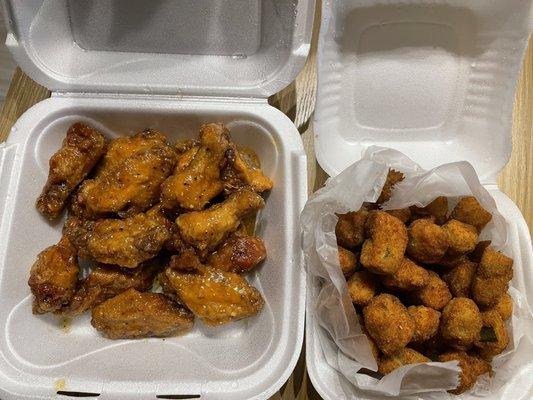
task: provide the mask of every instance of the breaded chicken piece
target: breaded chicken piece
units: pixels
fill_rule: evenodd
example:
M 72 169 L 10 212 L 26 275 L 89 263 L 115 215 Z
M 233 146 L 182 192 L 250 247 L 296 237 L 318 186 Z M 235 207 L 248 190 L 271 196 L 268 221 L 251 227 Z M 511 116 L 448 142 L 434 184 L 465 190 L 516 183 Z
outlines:
M 193 328 L 194 316 L 190 311 L 178 305 L 162 294 L 147 292 L 139 292 L 131 288 L 93 308 L 91 324 L 103 335 L 111 339 L 136 339 L 150 337 L 165 337 L 187 332 Z
M 380 274 L 394 274 L 401 265 L 404 255 L 408 240 L 406 227 L 399 219 L 383 211 L 372 211 L 368 216 L 365 226 L 366 231 L 369 237 L 363 244 L 360 259 L 362 265 L 372 272 Z
M 74 294 L 79 272 L 79 267 L 77 257 L 76 250 L 68 238 L 62 237 L 60 241 L 56 244 L 47 248 L 38 254 L 37 259 L 31 268 L 28 284 L 30 286 L 32 294 L 35 296 L 32 310 L 34 314 L 40 314 L 55 311 L 61 308 L 63 305 L 68 303 Z
M 431 362 L 431 360 L 418 352 L 410 348 L 407 347 L 400 350 L 396 353 L 392 355 L 381 358 L 378 362 L 378 373 L 385 375 L 389 374 L 396 369 L 406 365 L 427 362 Z
M 478 353 L 480 357 L 490 362 L 493 357 L 503 352 L 509 344 L 509 336 L 505 327 L 505 324 L 499 312 L 495 310 L 481 312 L 482 322 L 482 326 L 479 340 L 476 340 L 475 344 Z
M 495 306 L 503 295 L 507 292 L 509 283 L 513 276 L 513 260 L 499 252 L 487 247 L 482 256 L 473 281 L 472 288 L 472 297 L 479 306 L 485 308 L 489 308 Z
M 404 175 L 400 172 L 393 169 L 389 169 L 384 186 L 383 187 L 379 197 L 376 202 L 378 204 L 384 203 L 391 199 L 392 191 L 394 185 L 404 180 Z
M 244 278 L 237 274 L 201 265 L 199 261 L 194 257 L 194 253 L 185 252 L 177 256 L 172 256 L 169 268 L 165 272 L 168 284 L 175 292 L 185 306 L 189 309 L 207 325 L 212 326 L 220 325 L 235 321 L 255 315 L 263 308 L 264 301 L 259 291 L 249 284 Z
M 443 274 L 442 278 L 447 284 L 449 289 L 454 297 L 470 297 L 470 290 L 477 268 L 477 264 L 468 260 L 466 260 L 459 263 L 449 271 Z
M 264 207 L 264 201 L 262 197 L 249 189 L 245 189 L 234 193 L 227 198 L 224 202 L 217 204 L 203 211 L 194 211 L 180 215 L 176 220 L 182 238 L 185 242 L 201 251 L 210 251 L 216 248 L 220 244 L 232 233 L 238 228 L 241 219 L 247 215 Z
M 71 193 L 85 178 L 104 154 L 106 150 L 106 144 L 104 136 L 97 130 L 85 124 L 79 122 L 72 125 L 68 130 L 61 148 L 50 158 L 48 179 L 35 205 L 40 213 L 51 220 L 58 218 L 61 214 Z
M 464 297 L 458 297 L 452 299 L 445 307 L 442 312 L 440 328 L 440 335 L 446 341 L 448 345 L 459 350 L 468 350 L 474 342 L 479 339 L 482 326 L 482 321 L 481 314 L 477 306 L 471 299 Z
M 394 296 L 389 294 L 381 294 L 369 300 L 370 301 L 363 310 L 365 326 L 369 334 L 383 353 L 386 355 L 391 355 L 397 352 L 406 346 L 411 340 L 414 334 L 415 325 L 407 310 L 400 300 Z
M 363 207 L 360 210 L 343 214 L 338 214 L 338 221 L 336 225 L 335 232 L 337 239 L 337 243 L 341 246 L 349 250 L 353 250 L 362 244 L 365 238 L 365 224 L 369 211 Z
M 413 292 L 413 300 L 418 303 L 437 310 L 442 310 L 452 298 L 452 296 L 445 282 L 433 271 L 428 271 L 429 275 L 429 281 L 427 285 L 418 291 Z
M 357 255 L 352 252 L 338 245 L 339 260 L 340 266 L 342 271 L 345 278 L 349 278 L 357 268 Z
M 429 282 L 429 274 L 425 268 L 419 266 L 408 258 L 404 258 L 402 261 L 400 266 L 396 272 L 391 275 L 387 275 L 383 277 L 383 284 L 389 288 L 406 291 L 410 291 L 420 289 L 427 285 Z
M 64 232 L 77 248 L 80 257 L 106 264 L 111 264 L 129 268 L 135 268 L 142 262 L 155 257 L 163 247 L 164 243 L 170 239 L 170 222 L 162 214 L 159 206 L 155 206 L 146 213 L 141 213 L 125 219 L 100 219 L 95 221 L 87 220 L 83 221 L 76 217 L 72 217 L 65 223 Z
M 408 231 L 409 239 L 406 251 L 408 255 L 416 261 L 429 264 L 438 263 L 448 249 L 449 245 L 448 235 L 443 228 L 426 219 L 419 219 L 410 224 Z
M 272 189 L 273 185 L 272 180 L 263 173 L 258 162 L 259 158 L 254 154 L 250 155 L 251 150 L 244 151 L 240 150 L 232 143 L 226 154 L 228 162 L 224 168 L 222 174 L 222 179 L 224 183 L 226 195 L 245 187 L 249 187 L 256 192 L 260 193 Z
M 424 207 L 412 206 L 411 205 L 410 209 L 415 219 L 433 217 L 436 224 L 441 225 L 446 221 L 446 217 L 448 212 L 448 201 L 447 197 L 443 196 L 439 196 L 434 200 Z
M 476 356 L 470 355 L 463 351 L 453 351 L 439 355 L 439 362 L 455 361 L 454 360 L 458 361 L 461 370 L 459 386 L 453 390 L 449 390 L 450 393 L 458 395 L 465 392 L 473 387 L 478 377 L 486 373 L 490 373 L 492 372 L 490 364 Z
M 171 173 L 177 161 L 177 155 L 175 149 L 166 142 L 165 136 L 160 133 L 150 130 L 146 130 L 130 138 L 125 138 L 116 144 L 117 139 L 111 143 L 108 153 L 104 159 L 103 165 L 95 178 L 84 181 L 74 198 L 71 208 L 74 214 L 86 218 L 94 219 L 116 213 L 122 217 L 127 217 L 146 210 L 158 201 L 160 193 L 160 185 Z M 115 153 L 117 160 L 112 159 Z
M 486 311 L 491 311 L 493 310 L 499 313 L 503 320 L 505 321 L 511 318 L 513 311 L 513 301 L 511 296 L 507 293 L 500 298 L 497 304 L 493 307 L 485 310 Z
M 216 252 L 212 253 L 207 260 L 207 265 L 217 269 L 238 273 L 249 271 L 266 259 L 267 254 L 265 244 L 261 238 L 247 235 L 234 235 L 229 238 L 218 248 Z
M 185 165 L 179 165 L 172 175 L 161 185 L 161 203 L 165 209 L 173 209 L 177 207 L 186 210 L 201 210 L 216 196 L 223 191 L 224 185 L 220 177 L 220 172 L 226 151 L 230 148 L 230 141 L 229 132 L 223 124 L 204 124 L 200 128 L 200 145 L 193 158 Z
M 93 268 L 87 277 L 80 282 L 76 291 L 71 301 L 58 312 L 59 314 L 71 317 L 79 315 L 107 300 L 131 288 L 141 291 L 146 291 L 151 288 L 156 274 L 160 268 L 158 263 L 150 260 L 143 263 L 138 267 L 134 269 L 126 269 L 104 265 L 100 265 Z
M 379 287 L 379 283 L 376 276 L 367 271 L 356 271 L 347 282 L 348 291 L 353 303 L 360 306 L 365 306 L 376 294 Z
M 492 218 L 492 215 L 482 207 L 475 197 L 471 196 L 467 196 L 462 198 L 461 198 L 456 206 L 452 211 L 450 216 L 451 218 L 473 226 L 480 232 Z
M 453 255 L 457 255 L 467 253 L 473 251 L 477 245 L 478 235 L 476 228 L 472 225 L 466 224 L 457 220 L 452 219 L 442 225 L 442 229 L 447 233 L 449 241 L 449 247 L 448 251 Z
M 411 212 L 409 208 L 404 208 L 402 209 L 386 210 L 387 213 L 394 216 L 400 220 L 405 224 L 411 219 Z
M 412 338 L 411 342 L 416 343 L 426 342 L 437 334 L 439 328 L 441 313 L 429 307 L 423 306 L 410 306 L 406 309 L 414 322 L 415 326 L 414 334 Z

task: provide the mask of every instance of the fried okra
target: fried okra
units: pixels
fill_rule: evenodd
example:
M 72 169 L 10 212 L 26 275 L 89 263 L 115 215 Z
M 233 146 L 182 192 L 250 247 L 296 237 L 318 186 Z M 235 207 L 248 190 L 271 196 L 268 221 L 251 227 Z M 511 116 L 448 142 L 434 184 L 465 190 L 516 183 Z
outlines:
M 392 355 L 406 346 L 411 340 L 414 334 L 414 323 L 407 310 L 397 297 L 389 294 L 380 294 L 370 300 L 368 304 L 363 310 L 364 322 L 369 334 L 383 353 L 387 355 Z
M 403 259 L 407 243 L 407 230 L 404 224 L 397 218 L 383 211 L 372 211 L 368 216 L 365 227 L 369 237 L 363 244 L 360 259 L 362 265 L 372 272 L 380 274 L 393 274 L 400 266 Z
M 414 322 L 415 328 L 413 337 L 411 341 L 417 343 L 425 342 L 433 337 L 437 334 L 439 327 L 441 313 L 432 308 L 424 306 L 410 306 L 407 310 Z
M 340 266 L 343 273 L 346 278 L 349 278 L 356 269 L 357 267 L 357 260 L 356 255 L 352 252 L 338 245 L 339 260 Z
M 365 224 L 368 214 L 368 210 L 364 207 L 359 210 L 338 215 L 338 221 L 336 225 L 335 232 L 338 244 L 347 249 L 353 250 L 362 244 L 365 238 Z
M 495 306 L 489 309 L 485 310 L 486 311 L 494 310 L 498 312 L 504 321 L 505 321 L 511 318 L 513 310 L 513 301 L 511 296 L 507 293 L 503 295 Z
M 429 275 L 429 281 L 427 285 L 418 291 L 413 292 L 414 296 L 414 300 L 421 304 L 436 310 L 442 310 L 452 298 L 452 296 L 445 282 L 440 278 L 438 274 L 432 271 L 428 271 Z
M 499 252 L 487 247 L 482 255 L 480 263 L 475 275 L 472 287 L 472 297 L 479 306 L 486 308 L 495 306 L 503 295 L 507 292 L 510 280 L 512 279 L 513 273 L 512 267 L 513 265 L 513 260 Z
M 461 350 L 467 350 L 479 337 L 482 326 L 482 321 L 481 314 L 477 306 L 471 299 L 463 297 L 458 297 L 451 300 L 442 311 L 440 330 L 441 337 L 452 347 Z
M 478 265 L 472 261 L 465 260 L 443 275 L 442 278 L 447 284 L 454 297 L 470 297 L 470 290 Z
M 367 271 L 358 271 L 353 274 L 347 283 L 349 293 L 353 303 L 360 306 L 364 306 L 375 296 L 379 286 L 376 276 L 372 274 Z
M 389 168 L 389 171 L 387 175 L 386 180 L 379 197 L 375 203 L 380 204 L 390 200 L 392 194 L 392 190 L 395 185 L 400 182 L 403 181 L 404 177 L 403 173 Z
M 448 235 L 443 228 L 426 219 L 421 219 L 413 221 L 408 230 L 409 238 L 406 253 L 415 260 L 424 263 L 431 264 L 438 263 L 448 249 L 449 245 Z
M 411 210 L 408 208 L 404 208 L 402 209 L 386 210 L 386 212 L 402 221 L 405 225 L 411 218 Z
M 509 337 L 505 327 L 505 324 L 500 314 L 495 310 L 481 312 L 482 321 L 482 325 L 480 337 L 475 343 L 479 356 L 487 361 L 491 361 L 493 357 L 503 352 L 509 344 Z
M 378 372 L 384 375 L 386 375 L 390 373 L 396 369 L 409 364 L 421 363 L 426 362 L 430 362 L 431 360 L 422 354 L 410 348 L 407 347 L 400 350 L 396 353 L 392 355 L 381 358 L 378 362 Z
M 476 198 L 472 196 L 468 196 L 460 199 L 458 203 L 452 211 L 451 214 L 451 218 L 468 224 L 474 226 L 480 232 L 492 218 L 492 215 L 482 207 Z
M 463 351 L 454 351 L 445 353 L 439 356 L 439 362 L 458 361 L 460 369 L 461 367 L 460 381 L 456 389 L 449 390 L 450 393 L 455 394 L 460 394 L 472 388 L 474 385 L 478 377 L 486 373 L 491 373 L 491 367 L 489 363 L 476 356 L 470 355 Z
M 453 219 L 451 219 L 442 226 L 442 227 L 448 236 L 449 242 L 449 252 L 455 255 L 467 253 L 474 250 L 477 243 L 478 237 L 477 229 L 473 226 Z
M 439 196 L 425 207 L 411 206 L 410 210 L 412 214 L 415 219 L 423 218 L 432 217 L 434 218 L 434 222 L 440 225 L 446 221 L 446 217 L 448 212 L 448 201 L 447 197 L 443 196 Z
M 420 289 L 427 285 L 429 281 L 429 274 L 426 269 L 419 266 L 408 258 L 404 258 L 401 265 L 395 273 L 391 275 L 387 275 L 383 277 L 383 283 L 386 287 L 406 291 L 410 291 Z

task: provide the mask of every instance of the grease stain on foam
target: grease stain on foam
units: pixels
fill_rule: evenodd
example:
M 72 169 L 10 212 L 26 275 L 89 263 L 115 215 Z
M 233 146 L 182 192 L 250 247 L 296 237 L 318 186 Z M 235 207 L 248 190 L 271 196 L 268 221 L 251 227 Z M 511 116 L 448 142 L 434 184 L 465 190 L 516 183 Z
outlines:
M 60 319 L 59 324 L 60 327 L 63 332 L 68 333 L 71 331 L 72 322 L 72 318 L 66 317 Z
M 66 388 L 66 382 L 64 378 L 63 378 L 56 380 L 54 383 L 54 387 L 56 391 L 65 390 Z

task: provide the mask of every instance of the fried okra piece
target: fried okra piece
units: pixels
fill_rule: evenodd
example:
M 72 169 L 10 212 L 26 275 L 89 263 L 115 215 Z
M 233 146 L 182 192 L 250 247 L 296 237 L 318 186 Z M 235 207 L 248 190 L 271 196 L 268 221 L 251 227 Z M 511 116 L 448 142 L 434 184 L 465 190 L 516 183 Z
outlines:
M 357 259 L 356 255 L 352 252 L 338 245 L 339 260 L 340 266 L 345 278 L 349 278 L 357 268 Z
M 365 224 L 369 211 L 364 207 L 359 210 L 338 215 L 339 219 L 336 226 L 335 231 L 337 239 L 337 243 L 341 246 L 347 249 L 352 250 L 356 248 L 362 244 L 365 238 Z
M 490 246 L 491 242 L 490 240 L 484 240 L 486 241 L 481 241 L 477 243 L 473 251 L 468 255 L 469 259 L 477 263 L 481 262 L 481 257 L 482 257 L 485 250 Z
M 48 312 L 56 311 L 69 302 L 74 294 L 78 278 L 79 270 L 76 250 L 68 238 L 63 237 L 58 243 L 47 248 L 38 254 L 37 259 L 31 268 L 28 284 L 30 286 L 32 294 L 35 296 L 32 310 L 34 314 L 40 314 Z
M 452 296 L 445 282 L 433 271 L 428 271 L 429 275 L 429 281 L 427 285 L 418 291 L 413 292 L 413 296 L 415 301 L 436 310 L 442 310 L 452 298 Z
M 68 129 L 65 139 L 62 143 L 62 147 L 50 158 L 48 179 L 36 203 L 38 211 L 50 220 L 57 219 L 61 214 L 71 193 L 85 178 L 104 154 L 106 150 L 106 144 L 104 136 L 97 130 L 85 124 L 77 122 Z
M 387 275 L 383 277 L 383 284 L 389 288 L 406 291 L 410 291 L 420 289 L 427 285 L 429 281 L 429 274 L 426 269 L 419 266 L 408 258 L 404 258 L 398 270 L 393 275 Z
M 383 375 L 387 375 L 396 369 L 406 365 L 427 362 L 431 362 L 431 360 L 422 354 L 410 348 L 407 347 L 400 350 L 396 353 L 392 355 L 381 358 L 378 362 L 378 372 Z
M 477 243 L 478 237 L 477 229 L 473 225 L 466 224 L 457 220 L 451 219 L 442 226 L 442 227 L 447 234 L 449 241 L 449 247 L 448 251 L 454 255 L 464 254 L 474 250 Z
M 414 322 L 415 326 L 414 334 L 411 342 L 418 343 L 424 342 L 432 338 L 437 334 L 439 327 L 441 313 L 429 307 L 423 306 L 409 306 L 407 310 Z
M 460 199 L 458 203 L 452 211 L 451 214 L 451 218 L 473 226 L 480 232 L 492 218 L 492 215 L 482 207 L 475 197 L 471 196 L 467 196 Z
M 356 271 L 347 282 L 348 290 L 353 303 L 360 306 L 364 306 L 375 296 L 379 286 L 378 280 L 377 280 L 375 275 L 372 274 L 367 271 Z
M 489 309 L 488 309 L 484 311 L 489 311 L 494 310 L 498 312 L 504 321 L 505 321 L 511 318 L 513 310 L 513 301 L 511 296 L 507 293 L 503 295 L 495 306 Z
M 446 221 L 446 217 L 448 212 L 448 198 L 444 196 L 440 196 L 436 198 L 425 207 L 411 206 L 410 209 L 413 215 L 416 219 L 423 218 L 433 217 L 436 224 L 441 225 Z
M 176 304 L 164 295 L 159 293 L 139 292 L 131 288 L 93 308 L 91 324 L 103 335 L 111 339 L 134 339 L 150 337 L 165 337 L 187 332 L 193 327 L 194 315 L 185 308 Z
M 369 237 L 363 244 L 360 259 L 362 265 L 372 272 L 380 274 L 394 274 L 400 266 L 403 259 L 407 243 L 407 230 L 404 224 L 397 218 L 383 211 L 372 211 L 369 215 L 366 222 L 365 227 Z
M 392 188 L 398 183 L 404 180 L 404 176 L 401 172 L 391 169 L 390 168 L 387 175 L 386 180 L 379 197 L 377 200 L 377 203 L 380 204 L 390 200 L 392 193 Z
M 397 297 L 389 294 L 380 294 L 370 300 L 368 304 L 363 310 L 364 322 L 369 334 L 376 343 L 380 350 L 386 355 L 392 355 L 405 347 L 411 340 L 414 334 L 414 322 L 404 306 Z
M 489 308 L 495 306 L 503 295 L 507 292 L 510 281 L 513 275 L 513 260 L 499 252 L 488 247 L 484 252 L 476 272 L 472 286 L 472 297 L 479 306 L 485 308 Z
M 471 287 L 477 268 L 477 264 L 466 259 L 465 261 L 461 262 L 443 275 L 442 278 L 447 284 L 451 292 L 454 297 L 469 297 Z
M 414 221 L 409 227 L 408 232 L 409 238 L 406 253 L 416 261 L 429 264 L 438 263 L 442 258 L 448 249 L 449 245 L 448 235 L 443 228 L 426 219 L 420 219 Z
M 470 355 L 463 351 L 454 351 L 442 354 L 438 357 L 440 362 L 454 361 L 458 361 L 460 369 L 461 367 L 460 381 L 456 389 L 449 390 L 450 393 L 455 394 L 460 394 L 472 388 L 474 385 L 478 377 L 486 373 L 491 373 L 491 367 L 489 363 L 476 356 Z
M 471 299 L 463 297 L 458 297 L 451 300 L 442 311 L 440 327 L 440 335 L 446 341 L 448 345 L 459 350 L 468 350 L 471 346 L 479 337 L 482 326 L 482 321 L 481 314 L 477 306 Z
M 411 212 L 409 208 L 404 208 L 402 209 L 386 210 L 386 212 L 402 221 L 405 225 L 411 218 Z
M 500 314 L 495 310 L 481 312 L 482 321 L 482 325 L 480 337 L 475 343 L 476 348 L 480 357 L 490 362 L 493 357 L 503 352 L 509 344 L 509 337 L 505 327 L 505 324 Z

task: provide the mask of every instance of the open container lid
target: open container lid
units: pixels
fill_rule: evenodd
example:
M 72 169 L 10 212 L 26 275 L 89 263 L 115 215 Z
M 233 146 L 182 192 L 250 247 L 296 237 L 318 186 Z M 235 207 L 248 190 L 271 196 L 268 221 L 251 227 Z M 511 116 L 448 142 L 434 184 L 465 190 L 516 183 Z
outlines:
M 143 0 L 61 0 L 21 1 L 4 0 L 4 10 L 9 19 L 9 31 L 6 43 L 20 66 L 35 80 L 53 91 L 86 92 L 145 93 L 159 94 L 258 97 L 267 97 L 288 85 L 304 65 L 308 53 L 312 29 L 314 1 L 262 0 L 160 0 L 156 2 Z
M 450 0 L 422 1 L 341 0 L 324 2 L 318 52 L 318 89 L 315 116 L 315 152 L 320 165 L 332 177 L 360 158 L 363 150 L 373 144 L 394 148 L 401 151 L 425 168 L 464 159 L 473 165 L 483 183 L 495 183 L 497 174 L 507 163 L 511 150 L 511 119 L 516 81 L 530 31 L 531 0 Z

